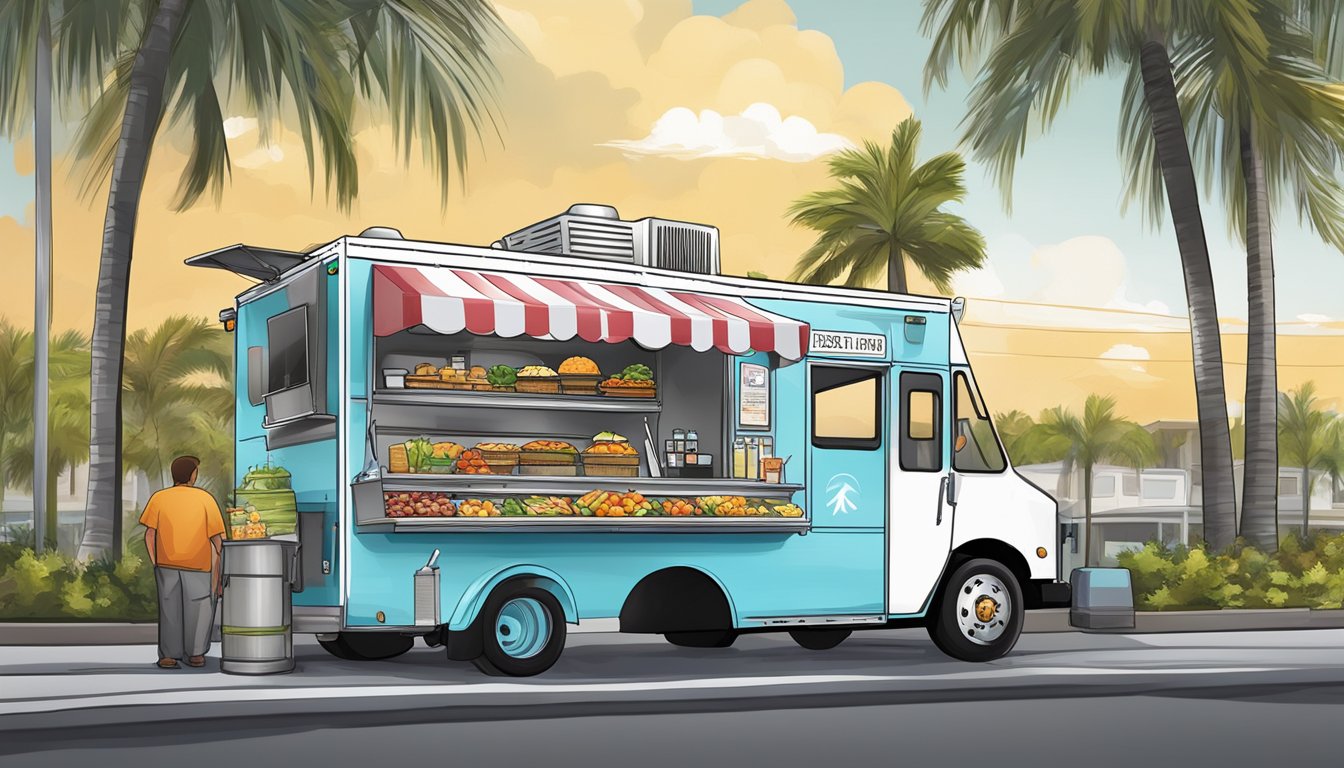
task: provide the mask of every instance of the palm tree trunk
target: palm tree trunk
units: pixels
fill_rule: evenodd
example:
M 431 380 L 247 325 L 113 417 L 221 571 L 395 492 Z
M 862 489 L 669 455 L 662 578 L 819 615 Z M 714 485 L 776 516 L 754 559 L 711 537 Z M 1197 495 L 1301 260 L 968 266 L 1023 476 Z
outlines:
M 1194 173 L 1175 88 L 1172 67 L 1164 42 L 1156 34 L 1141 46 L 1141 64 L 1146 104 L 1151 115 L 1155 144 L 1181 257 L 1191 328 L 1192 352 L 1200 434 L 1205 539 L 1213 550 L 1220 551 L 1232 546 L 1236 533 L 1235 493 L 1218 320 L 1213 282 Z
M 53 550 L 59 550 L 59 529 L 58 506 L 56 496 L 57 478 L 55 474 L 48 473 L 44 480 L 44 509 L 46 524 L 46 534 L 50 539 Z
M 1304 467 L 1302 513 L 1302 522 L 1301 537 L 1304 544 L 1309 536 L 1309 526 L 1310 504 L 1314 484 L 1311 479 L 1310 469 Z
M 1092 465 L 1089 463 L 1084 466 L 1084 480 L 1083 478 L 1085 513 L 1084 546 L 1084 567 L 1091 567 L 1093 562 L 1091 549 L 1092 531 Z
M 1248 290 L 1248 327 L 1244 435 L 1245 440 L 1241 530 L 1250 543 L 1262 552 L 1273 552 L 1278 550 L 1277 480 L 1278 474 L 1275 291 L 1271 223 L 1264 162 L 1255 143 L 1254 123 L 1249 120 L 1240 137 L 1242 171 L 1246 192 L 1246 227 Z
M 153 140 L 162 117 L 166 77 L 174 41 L 188 0 L 161 0 L 132 67 L 128 99 L 111 179 L 96 294 L 95 317 L 91 342 L 91 377 L 90 466 L 85 530 L 78 555 L 81 560 L 97 559 L 110 553 L 119 558 L 122 539 L 122 444 L 121 397 L 129 278 L 138 206 Z
M 888 291 L 903 294 L 908 293 L 908 286 L 904 254 L 901 248 L 894 241 L 889 244 L 889 256 L 887 273 L 888 283 Z
M 33 516 L 35 529 L 39 519 L 38 511 L 47 507 L 48 452 L 50 303 L 52 282 L 51 252 L 52 247 L 51 198 L 51 46 L 49 13 L 47 5 L 43 4 L 38 24 L 34 85 L 35 212 L 35 246 L 34 391 Z M 44 551 L 45 537 L 40 531 L 35 538 L 35 552 Z M 54 521 L 49 520 L 51 535 L 55 535 Z

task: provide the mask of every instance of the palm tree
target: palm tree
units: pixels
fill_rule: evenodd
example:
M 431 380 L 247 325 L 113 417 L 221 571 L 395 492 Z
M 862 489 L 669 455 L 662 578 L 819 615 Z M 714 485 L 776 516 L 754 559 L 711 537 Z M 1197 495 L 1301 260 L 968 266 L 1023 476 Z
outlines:
M 1084 548 L 1085 565 L 1091 565 L 1092 497 L 1093 471 L 1096 464 L 1123 452 L 1126 441 L 1132 439 L 1133 430 L 1143 428 L 1115 413 L 1115 398 L 1091 394 L 1086 400 L 1081 418 L 1062 406 L 1058 406 L 1043 413 L 1039 428 L 1045 434 L 1068 443 L 1069 449 L 1065 467 L 1077 466 L 1083 473 L 1083 494 L 1085 513 Z
M 1135 424 L 1130 428 L 1124 431 L 1110 449 L 1109 454 L 1111 459 L 1120 464 L 1134 469 L 1135 488 L 1140 488 L 1142 469 L 1156 465 L 1160 457 L 1157 442 L 1149 431 L 1141 426 Z
M 1341 488 L 1341 483 L 1344 479 L 1344 418 L 1337 415 L 1330 421 L 1326 442 L 1326 451 L 1317 464 L 1329 477 L 1332 496 Z
M 51 352 L 51 377 L 52 395 L 49 422 L 51 439 L 45 445 L 48 455 L 46 465 L 58 471 L 39 474 L 36 470 L 35 453 L 40 447 L 35 433 L 36 419 L 31 420 L 7 458 L 6 469 L 12 481 L 33 492 L 35 541 L 58 542 L 57 495 L 56 490 L 59 470 L 67 467 L 72 469 L 87 460 L 88 440 L 88 345 L 82 335 L 74 331 L 68 331 L 55 338 Z M 36 486 L 39 479 L 44 485 L 44 494 L 38 495 Z M 39 524 L 39 514 L 44 515 L 45 521 Z
M 129 464 L 149 477 L 157 489 L 170 485 L 169 466 L 174 455 L 185 452 L 200 456 L 194 442 L 199 436 L 197 416 L 231 414 L 234 403 L 232 390 L 225 384 L 231 374 L 232 356 L 228 336 L 204 319 L 174 315 L 152 331 L 138 330 L 128 338 L 124 382 L 125 419 L 127 426 L 125 453 Z M 211 375 L 222 377 L 219 384 L 201 383 Z
M 925 85 L 944 84 L 953 58 L 968 67 L 981 65 L 966 120 L 966 142 L 976 157 L 990 166 L 1004 192 L 1005 205 L 1011 207 L 1011 184 L 1017 158 L 1037 125 L 1049 125 L 1082 79 L 1124 68 L 1128 74 L 1125 101 L 1141 103 L 1145 124 L 1121 120 L 1122 145 L 1137 143 L 1144 128 L 1152 134 L 1154 153 L 1139 159 L 1160 169 L 1161 184 L 1152 194 L 1165 194 L 1175 231 L 1187 295 L 1202 456 L 1206 540 L 1216 550 L 1232 545 L 1236 531 L 1235 496 L 1217 309 L 1195 177 L 1169 55 L 1169 39 L 1190 26 L 1206 4 L 1166 0 L 1138 3 L 1091 3 L 1074 0 L 1040 0 L 1031 3 L 996 0 L 925 0 L 923 27 L 935 36 L 926 68 Z
M 30 332 L 15 327 L 5 318 L 0 315 L 0 520 L 3 514 L 4 490 L 8 484 L 8 474 L 5 469 L 10 439 L 23 431 L 32 418 L 31 395 L 33 381 L 31 376 L 32 336 Z
M 1312 30 L 1329 24 L 1340 12 L 1340 2 L 1253 2 L 1249 0 L 1228 0 L 1212 5 L 1182 35 L 1173 56 L 1181 102 L 1193 142 L 1193 154 L 1211 188 L 1216 174 L 1232 229 L 1247 247 L 1248 321 L 1242 534 L 1261 551 L 1277 550 L 1277 403 L 1275 294 L 1270 210 L 1291 193 L 1299 213 L 1327 243 L 1344 251 L 1344 188 L 1335 176 L 1344 152 L 1344 108 L 1324 67 L 1325 54 Z M 1129 170 L 1146 170 L 1151 178 L 1130 177 L 1131 191 L 1141 196 L 1158 187 L 1152 166 L 1130 161 Z M 1152 155 L 1151 141 L 1130 145 L 1131 160 Z M 1143 122 L 1141 105 L 1130 103 L 1130 121 Z M 1161 207 L 1160 199 L 1151 199 L 1150 207 Z
M 486 0 L 435 3 L 422 0 L 292 0 L 282 5 L 227 0 L 161 0 L 155 4 L 129 4 L 125 54 L 80 129 L 79 152 L 91 161 L 89 182 L 111 176 L 95 301 L 92 347 L 90 465 L 87 522 L 79 556 L 85 560 L 119 548 L 122 499 L 122 379 L 128 291 L 136 221 L 147 165 L 164 116 L 188 123 L 192 147 L 178 192 L 178 209 L 194 204 L 209 187 L 217 200 L 229 170 L 220 86 L 232 89 L 257 112 L 267 132 L 283 112 L 294 120 L 306 148 L 310 179 L 316 170 L 315 148 L 319 146 L 328 189 L 345 209 L 358 193 L 352 126 L 357 96 L 387 110 L 407 162 L 413 140 L 420 138 L 426 159 L 440 177 L 442 201 L 447 202 L 449 169 L 466 167 L 465 139 L 482 131 L 484 119 L 494 120 L 492 45 L 506 35 L 494 9 Z
M 964 199 L 964 161 L 955 153 L 943 153 L 918 166 L 916 154 L 921 132 L 920 121 L 907 117 L 894 129 L 890 146 L 884 148 L 867 141 L 862 150 L 844 149 L 829 160 L 830 174 L 839 186 L 806 195 L 790 207 L 791 222 L 820 232 L 818 239 L 798 260 L 789 279 L 813 283 L 831 283 L 848 270 L 845 285 L 860 286 L 873 282 L 885 269 L 888 291 L 907 293 L 906 262 L 907 257 L 943 294 L 950 291 L 950 277 L 957 272 L 978 267 L 984 262 L 985 248 L 983 236 L 958 215 L 942 210 L 943 205 Z
M 1280 460 L 1290 466 L 1300 467 L 1303 471 L 1301 536 L 1305 538 L 1308 534 L 1311 496 L 1314 490 L 1315 480 L 1312 476 L 1312 469 L 1323 469 L 1331 449 L 1331 415 L 1320 409 L 1317 402 L 1314 382 L 1305 382 L 1297 390 L 1281 394 L 1278 409 L 1278 421 Z
M 57 77 L 72 94 L 82 93 L 93 77 L 100 77 L 109 62 L 112 26 L 108 22 L 109 15 L 90 2 L 74 3 L 59 0 L 0 0 L 0 134 L 11 139 L 27 131 L 31 119 L 34 142 L 35 178 L 35 328 L 42 330 L 35 337 L 35 364 L 30 368 L 33 376 L 33 414 L 48 413 L 50 365 L 49 339 L 52 297 L 51 106 L 53 75 L 52 18 L 56 19 L 71 54 L 57 58 Z M 37 450 L 33 473 L 42 479 L 47 475 L 46 450 Z M 47 443 L 47 419 L 41 417 L 35 421 L 38 445 Z M 44 507 L 45 479 L 38 482 L 34 497 L 35 508 Z M 40 552 L 44 539 L 38 535 L 35 544 Z

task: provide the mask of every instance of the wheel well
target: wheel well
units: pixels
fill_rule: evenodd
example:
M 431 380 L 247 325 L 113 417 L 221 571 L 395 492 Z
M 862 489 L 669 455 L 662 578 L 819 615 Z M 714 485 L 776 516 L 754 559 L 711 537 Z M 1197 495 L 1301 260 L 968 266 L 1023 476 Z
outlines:
M 990 559 L 1007 567 L 1017 579 L 1025 600 L 1030 601 L 1034 590 L 1030 589 L 1031 576 L 1027 561 L 1017 549 L 1001 541 L 992 539 L 978 539 L 967 542 L 954 550 L 943 579 L 947 579 L 960 563 L 976 558 Z M 938 592 L 941 594 L 942 584 Z
M 733 628 L 733 611 L 728 597 L 718 582 L 702 571 L 689 567 L 680 566 L 665 569 L 649 574 L 639 581 L 627 597 L 620 612 L 620 631 L 632 633 L 663 633 L 679 631 L 707 631 Z

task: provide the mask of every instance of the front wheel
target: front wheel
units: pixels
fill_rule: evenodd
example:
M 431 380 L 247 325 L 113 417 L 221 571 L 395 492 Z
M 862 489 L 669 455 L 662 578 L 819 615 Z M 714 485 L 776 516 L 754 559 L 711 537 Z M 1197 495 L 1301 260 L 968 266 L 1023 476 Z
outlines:
M 822 629 L 807 629 L 791 630 L 789 633 L 792 639 L 802 648 L 819 651 L 832 649 L 837 646 L 850 636 L 851 630 L 847 629 L 826 628 Z
M 1006 655 L 1017 643 L 1023 624 L 1023 598 L 1017 579 L 1008 568 L 997 562 L 986 559 L 974 559 L 959 565 L 945 583 L 928 627 L 929 634 L 936 646 L 949 656 L 963 661 L 978 662 L 990 661 Z
M 474 663 L 481 671 L 491 675 L 530 676 L 545 672 L 559 659 L 564 647 L 566 636 L 565 616 L 557 599 L 548 590 L 532 587 L 511 587 L 505 584 L 491 594 L 482 611 L 483 653 Z
M 370 632 L 342 632 L 329 640 L 319 639 L 319 643 L 324 650 L 340 659 L 355 661 L 370 661 L 390 659 L 405 653 L 414 646 L 414 637 L 388 633 Z
M 680 647 L 701 648 L 724 648 L 732 646 L 737 638 L 737 632 L 730 630 L 711 630 L 707 631 L 685 631 L 664 633 L 664 637 L 669 643 Z

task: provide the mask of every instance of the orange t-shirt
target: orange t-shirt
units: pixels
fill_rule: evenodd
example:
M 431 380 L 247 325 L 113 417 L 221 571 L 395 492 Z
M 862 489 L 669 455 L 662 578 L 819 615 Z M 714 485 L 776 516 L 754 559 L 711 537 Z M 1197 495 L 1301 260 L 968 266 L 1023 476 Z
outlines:
M 142 525 L 156 530 L 156 559 L 159 566 L 198 571 L 211 571 L 211 537 L 223 535 L 225 530 L 222 514 L 213 497 L 203 489 L 192 486 L 178 485 L 158 491 L 151 496 L 139 521 Z

